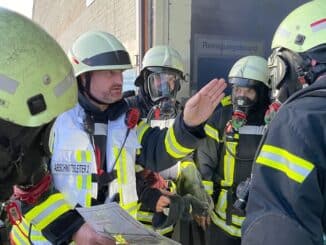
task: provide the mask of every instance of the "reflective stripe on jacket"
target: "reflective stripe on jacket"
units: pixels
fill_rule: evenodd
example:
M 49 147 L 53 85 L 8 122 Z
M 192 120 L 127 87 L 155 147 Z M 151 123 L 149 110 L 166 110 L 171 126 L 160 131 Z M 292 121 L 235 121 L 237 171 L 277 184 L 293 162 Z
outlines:
M 45 245 L 52 244 L 42 235 L 41 230 L 52 222 L 57 218 L 71 209 L 72 207 L 64 198 L 64 196 L 60 193 L 55 193 L 46 198 L 46 200 L 29 210 L 24 216 L 21 223 L 12 227 L 11 234 L 11 238 L 16 245 L 29 245 L 31 244 L 28 238 L 36 245 Z

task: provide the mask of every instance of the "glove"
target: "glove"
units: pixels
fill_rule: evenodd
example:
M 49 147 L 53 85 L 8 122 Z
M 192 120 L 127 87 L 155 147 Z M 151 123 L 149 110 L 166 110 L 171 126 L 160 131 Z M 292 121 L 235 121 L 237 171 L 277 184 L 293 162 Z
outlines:
M 168 198 L 170 199 L 170 203 L 168 207 L 164 208 L 163 212 L 158 212 L 154 213 L 152 220 L 152 224 L 155 229 L 162 229 L 175 224 L 182 216 L 185 211 L 189 212 L 189 206 L 188 204 L 187 208 L 184 200 L 181 196 L 174 194 L 176 195 L 169 195 Z
M 198 215 L 202 216 L 203 215 L 207 215 L 209 206 L 207 202 L 201 201 L 192 195 L 190 194 L 188 194 L 184 196 L 183 195 L 183 199 L 187 208 L 188 209 L 184 211 L 184 216 L 186 219 L 188 215 L 189 217 L 189 214 Z
M 208 196 L 209 197 L 211 201 L 210 202 L 202 201 L 193 196 L 193 195 L 188 194 L 183 197 L 183 198 L 185 202 L 186 210 L 188 210 L 188 213 L 184 212 L 183 217 L 183 219 L 189 219 L 193 218 L 197 223 L 197 224 L 205 230 L 210 224 L 210 214 L 213 209 L 213 207 L 212 203 L 213 203 L 212 199 Z
M 116 244 L 115 241 L 109 239 L 109 238 L 102 236 L 95 231 L 89 224 L 85 223 L 80 228 L 73 236 L 73 240 L 75 241 L 77 245 L 86 245 L 90 244 L 103 245 L 112 245 Z

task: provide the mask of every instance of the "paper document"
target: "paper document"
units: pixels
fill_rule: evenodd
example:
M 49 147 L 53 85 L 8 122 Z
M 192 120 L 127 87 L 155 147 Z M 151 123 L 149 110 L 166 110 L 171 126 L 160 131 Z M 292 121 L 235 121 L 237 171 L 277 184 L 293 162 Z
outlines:
M 117 244 L 135 244 L 139 245 L 148 244 L 171 245 L 176 245 L 180 244 L 176 242 L 148 229 L 142 224 L 136 220 L 132 217 L 116 203 L 112 202 L 107 204 L 99 205 L 88 208 L 77 208 L 77 210 L 92 227 L 98 232 L 106 235 L 115 240 Z

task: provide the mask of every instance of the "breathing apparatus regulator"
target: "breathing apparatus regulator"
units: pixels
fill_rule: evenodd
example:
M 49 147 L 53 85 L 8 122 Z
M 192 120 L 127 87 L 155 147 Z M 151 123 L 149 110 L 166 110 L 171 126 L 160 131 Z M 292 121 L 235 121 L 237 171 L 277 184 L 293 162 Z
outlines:
M 235 136 L 236 133 L 238 133 L 239 129 L 245 125 L 247 121 L 248 111 L 248 110 L 250 106 L 245 106 L 251 104 L 250 99 L 244 96 L 236 96 L 232 95 L 233 112 L 232 113 L 231 120 L 228 121 L 225 127 L 224 132 L 224 136 L 227 141 L 236 141 Z M 231 152 L 226 146 L 227 149 L 229 153 Z M 232 155 L 234 155 L 233 152 Z
M 269 125 L 272 120 L 276 115 L 282 104 L 280 101 L 276 100 L 274 100 L 269 106 L 269 107 L 265 113 L 264 120 L 266 125 Z
M 164 121 L 171 119 L 174 119 L 177 115 L 178 111 L 178 107 L 177 102 L 175 99 L 168 98 L 158 102 L 158 104 L 153 105 L 153 106 L 150 110 L 147 116 L 146 122 L 149 123 L 153 120 L 157 120 Z M 169 126 L 167 125 L 166 125 L 167 127 Z
M 248 111 L 252 102 L 248 97 L 244 96 L 232 96 L 233 108 L 232 118 L 231 118 L 230 122 L 229 122 L 233 129 L 237 131 L 243 126 L 245 125 L 247 121 Z

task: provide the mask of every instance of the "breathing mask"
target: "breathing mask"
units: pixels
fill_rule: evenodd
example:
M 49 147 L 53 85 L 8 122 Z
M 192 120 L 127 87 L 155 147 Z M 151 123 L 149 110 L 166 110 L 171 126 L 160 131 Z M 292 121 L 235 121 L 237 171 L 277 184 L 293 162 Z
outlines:
M 146 81 L 146 88 L 145 90 L 152 101 L 153 105 L 148 115 L 147 120 L 149 121 L 153 119 L 160 120 L 165 120 L 175 118 L 177 114 L 177 104 L 176 97 L 177 93 L 180 88 L 180 81 L 182 78 L 180 72 L 175 71 L 171 69 L 153 68 L 147 68 L 151 73 L 147 76 Z
M 152 101 L 154 102 L 167 98 L 175 98 L 178 90 L 180 89 L 180 82 L 181 78 L 179 73 L 178 72 L 163 70 L 159 72 L 153 72 L 148 75 L 146 83 L 147 83 L 147 87 L 148 93 Z
M 233 111 L 231 123 L 234 128 L 238 129 L 246 124 L 248 113 L 250 113 L 251 108 L 256 104 L 257 100 L 257 92 L 255 88 L 258 82 L 253 80 L 242 78 L 230 78 L 229 81 L 233 85 L 232 90 L 232 97 Z

